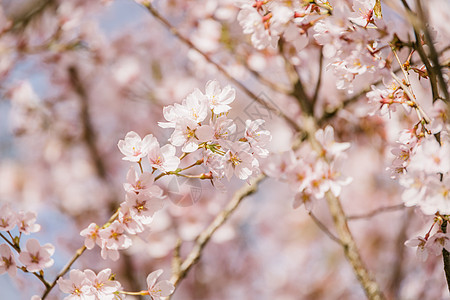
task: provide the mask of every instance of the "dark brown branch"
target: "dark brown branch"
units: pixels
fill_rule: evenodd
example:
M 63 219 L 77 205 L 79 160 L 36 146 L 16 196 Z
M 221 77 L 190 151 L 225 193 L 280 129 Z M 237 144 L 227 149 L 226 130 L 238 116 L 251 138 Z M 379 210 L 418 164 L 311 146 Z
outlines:
M 450 292 L 450 254 L 444 247 L 442 251 L 443 255 L 443 258 L 445 277 L 446 275 L 447 285 Z M 444 219 L 442 225 L 441 224 L 441 229 L 445 234 L 447 231 L 447 227 L 448 221 Z

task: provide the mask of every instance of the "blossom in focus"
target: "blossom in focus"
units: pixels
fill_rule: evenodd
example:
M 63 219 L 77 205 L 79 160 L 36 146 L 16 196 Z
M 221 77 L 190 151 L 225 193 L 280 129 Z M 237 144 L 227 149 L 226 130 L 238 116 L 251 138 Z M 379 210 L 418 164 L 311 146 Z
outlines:
M 115 293 L 121 288 L 121 284 L 117 281 L 113 280 L 110 280 L 111 274 L 111 269 L 108 268 L 101 271 L 97 274 L 89 269 L 84 270 L 84 275 L 85 273 L 86 278 L 89 282 L 88 286 L 90 290 L 87 293 L 95 297 L 96 300 L 113 300 L 118 298 Z
M 140 161 L 143 157 L 147 156 L 149 150 L 152 145 L 157 142 L 156 138 L 152 134 L 146 135 L 143 140 L 135 131 L 129 131 L 126 135 L 124 140 L 120 140 L 118 143 L 119 150 L 126 156 L 122 159 L 132 162 L 136 162 Z
M 91 223 L 87 228 L 83 229 L 80 233 L 81 236 L 85 237 L 84 245 L 85 245 L 87 249 L 93 249 L 96 243 L 100 246 L 101 242 L 98 235 L 99 231 L 99 227 L 96 223 Z
M 169 296 L 174 292 L 175 288 L 173 284 L 169 281 L 167 280 L 159 281 L 157 284 L 156 282 L 163 272 L 163 270 L 159 269 L 149 274 L 146 279 L 148 288 L 148 292 L 152 300 L 159 300 L 163 297 L 167 297 Z
M 235 89 L 228 85 L 221 89 L 219 82 L 216 80 L 211 80 L 206 83 L 205 91 L 205 95 L 208 100 L 209 106 L 214 113 L 217 114 L 228 112 L 231 108 L 229 105 L 234 101 L 236 92 Z
M 70 295 L 64 298 L 64 300 L 71 300 L 80 299 L 84 300 L 89 299 L 95 300 L 95 297 L 90 295 L 91 291 L 89 281 L 86 277 L 85 273 L 80 270 L 76 269 L 72 269 L 69 273 L 69 279 L 64 279 L 61 277 L 57 280 L 57 284 L 62 292 Z
M 177 169 L 180 162 L 180 159 L 176 155 L 176 150 L 174 146 L 168 144 L 162 147 L 159 146 L 159 143 L 155 143 L 149 151 L 148 158 L 150 163 L 152 167 L 157 169 L 162 172 L 166 172 L 173 171 Z
M 19 256 L 19 261 L 24 264 L 29 272 L 35 272 L 52 266 L 54 262 L 50 257 L 52 256 L 55 250 L 54 246 L 48 243 L 42 246 L 41 247 L 37 239 L 29 239 L 26 243 L 26 250 L 22 250 Z

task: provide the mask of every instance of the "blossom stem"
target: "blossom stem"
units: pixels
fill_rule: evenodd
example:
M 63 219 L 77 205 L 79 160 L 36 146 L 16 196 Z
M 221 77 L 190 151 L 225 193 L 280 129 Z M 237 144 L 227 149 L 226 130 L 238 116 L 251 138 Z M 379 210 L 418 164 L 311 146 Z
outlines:
M 19 248 L 5 237 L 1 232 L 0 235 L 12 248 L 14 248 L 19 254 L 20 252 L 20 248 Z
M 131 295 L 141 296 L 142 295 L 148 295 L 149 293 L 148 291 L 132 292 L 123 291 L 119 291 L 120 294 Z
M 141 161 L 142 161 L 142 157 L 138 162 L 138 164 L 140 168 L 141 173 L 143 174 L 144 173 Z

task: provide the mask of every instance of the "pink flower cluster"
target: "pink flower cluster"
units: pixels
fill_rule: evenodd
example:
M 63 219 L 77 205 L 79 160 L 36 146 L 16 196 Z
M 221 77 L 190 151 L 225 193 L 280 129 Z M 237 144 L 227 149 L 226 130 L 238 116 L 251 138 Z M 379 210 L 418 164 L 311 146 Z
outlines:
M 295 198 L 293 206 L 296 208 L 304 204 L 307 210 L 311 210 L 315 201 L 324 198 L 326 192 L 330 191 L 336 196 L 340 195 L 342 187 L 350 183 L 352 178 L 343 178 L 338 170 L 338 166 L 344 157 L 343 152 L 350 147 L 350 143 L 341 143 L 335 142 L 334 135 L 334 130 L 330 125 L 324 129 L 320 129 L 316 132 L 315 137 L 320 145 L 321 153 L 313 151 L 309 145 L 305 145 L 296 152 L 291 151 L 275 156 L 267 162 L 264 170 L 267 175 L 287 182 L 292 190 L 295 194 Z
M 221 89 L 217 80 L 207 82 L 204 94 L 197 88 L 183 100 L 181 104 L 176 104 L 165 107 L 163 111 L 166 121 L 158 124 L 164 128 L 174 128 L 168 143 L 161 147 L 158 141 L 151 133 L 142 138 L 133 131 L 127 133 L 124 140 L 118 141 L 118 147 L 127 161 L 138 163 L 141 170 L 140 176 L 132 166 L 127 175 L 127 182 L 123 185 L 126 193 L 125 200 L 121 205 L 116 219 L 102 227 L 92 223 L 79 234 L 85 238 L 85 245 L 87 249 L 92 249 L 96 244 L 102 248 L 101 254 L 104 259 L 109 258 L 116 261 L 119 257 L 119 251 L 131 247 L 132 242 L 129 236 L 141 233 L 152 223 L 154 214 L 163 207 L 165 196 L 162 189 L 154 184 L 155 178 L 153 174 L 157 170 L 162 173 L 157 176 L 170 175 L 178 176 L 180 172 L 188 168 L 178 168 L 182 157 L 198 150 L 202 150 L 200 162 L 210 170 L 208 174 L 203 173 L 197 178 L 204 179 L 210 179 L 219 184 L 220 179 L 226 177 L 229 181 L 233 175 L 245 181 L 259 173 L 259 159 L 268 156 L 269 152 L 266 148 L 271 139 L 270 131 L 260 129 L 265 120 L 246 121 L 246 127 L 243 136 L 233 137 L 236 127 L 232 119 L 228 119 L 226 115 L 231 108 L 230 104 L 235 100 L 235 89 L 228 85 Z M 143 158 L 147 158 L 153 173 L 145 172 L 142 167 Z M 176 156 L 177 147 L 181 147 L 182 156 Z M 207 118 L 210 111 L 209 124 L 202 124 Z
M 167 122 L 159 122 L 160 127 L 174 129 L 170 138 L 171 144 L 178 147 L 185 153 L 191 153 L 201 148 L 203 152 L 204 165 L 210 170 L 213 180 L 219 180 L 225 176 L 229 181 L 233 175 L 244 180 L 259 173 L 259 158 L 267 157 L 269 151 L 265 148 L 271 139 L 270 131 L 260 129 L 265 120 L 246 121 L 246 128 L 243 136 L 235 136 L 236 125 L 232 119 L 227 118 L 227 113 L 232 108 L 228 105 L 235 100 L 235 89 L 227 85 L 222 89 L 217 81 L 207 81 L 204 93 L 197 89 L 187 96 L 181 103 L 168 106 L 164 108 L 164 116 Z M 208 119 L 208 111 L 212 111 L 208 125 L 203 122 Z
M 297 51 L 299 51 L 308 45 L 309 40 L 306 33 L 311 26 L 311 16 L 317 16 L 327 10 L 322 7 L 330 8 L 326 1 L 315 1 L 321 5 L 315 3 L 307 2 L 302 3 L 298 2 L 284 3 L 276 1 L 240 0 L 235 2 L 240 9 L 237 19 L 242 27 L 245 34 L 251 34 L 251 42 L 256 49 L 261 50 L 269 46 L 275 48 L 281 36 L 287 41 L 293 43 Z
M 101 271 L 97 274 L 89 269 L 83 271 L 76 269 L 71 270 L 69 274 L 69 279 L 59 278 L 57 282 L 61 291 L 70 295 L 64 298 L 66 300 L 73 300 L 77 299 L 90 300 L 109 300 L 120 299 L 121 283 L 113 279 L 113 275 L 110 268 Z M 149 295 L 152 300 L 159 300 L 163 297 L 169 296 L 174 292 L 175 288 L 173 284 L 167 280 L 156 282 L 158 278 L 163 272 L 162 270 L 157 270 L 147 275 L 147 290 L 133 294 Z
M 154 213 L 162 208 L 164 198 L 162 189 L 153 184 L 154 178 L 152 174 L 145 172 L 139 176 L 132 166 L 128 173 L 127 178 L 128 182 L 123 185 L 126 192 L 125 201 L 121 204 L 117 220 L 115 220 L 110 224 L 101 228 L 97 224 L 92 223 L 85 229 L 81 231 L 80 235 L 85 237 L 85 245 L 88 249 L 92 249 L 96 244 L 102 248 L 101 254 L 104 259 L 109 258 L 116 261 L 119 257 L 118 250 L 128 249 L 133 243 L 127 233 L 133 235 L 144 231 L 152 222 Z
M 51 258 L 55 250 L 54 246 L 48 243 L 42 246 L 40 245 L 39 241 L 33 238 L 27 240 L 26 243 L 25 249 L 20 249 L 20 237 L 22 233 L 27 235 L 31 233 L 38 232 L 40 229 L 40 224 L 35 224 L 36 218 L 36 213 L 30 212 L 25 212 L 21 211 L 17 213 L 11 210 L 10 206 L 8 204 L 4 204 L 0 210 L 0 230 L 8 232 L 11 238 L 9 244 L 0 244 L 0 274 L 7 272 L 11 276 L 15 276 L 17 272 L 17 267 L 15 258 L 11 247 L 15 249 L 19 254 L 18 260 L 22 263 L 28 272 L 36 272 L 52 266 L 54 262 Z M 17 224 L 20 235 L 14 238 L 11 233 Z
M 417 247 L 417 251 L 416 253 L 418 258 L 422 261 L 426 261 L 429 255 L 429 254 L 433 254 L 437 256 L 441 254 L 444 247 L 448 251 L 450 251 L 450 233 L 443 233 L 442 231 L 438 231 L 430 237 L 426 237 L 424 238 L 419 236 L 415 238 L 409 240 L 405 242 L 405 245 L 409 247 Z
M 61 291 L 70 295 L 64 298 L 67 300 L 79 299 L 92 300 L 110 300 L 117 299 L 117 293 L 121 288 L 121 284 L 117 281 L 111 279 L 112 276 L 111 269 L 105 269 L 96 274 L 92 270 L 88 269 L 81 271 L 77 269 L 72 269 L 69 274 L 69 279 L 59 278 L 57 282 Z

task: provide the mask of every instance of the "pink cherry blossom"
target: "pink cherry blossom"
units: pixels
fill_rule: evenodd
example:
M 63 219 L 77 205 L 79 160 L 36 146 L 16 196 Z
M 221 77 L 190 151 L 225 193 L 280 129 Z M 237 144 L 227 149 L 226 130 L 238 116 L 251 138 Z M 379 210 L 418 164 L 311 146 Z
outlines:
M 26 250 L 22 250 L 19 256 L 19 261 L 24 264 L 29 272 L 36 272 L 41 270 L 52 266 L 54 262 L 50 257 L 52 256 L 55 250 L 54 246 L 48 243 L 42 246 L 41 247 L 37 239 L 29 239 L 26 243 Z
M 139 220 L 134 217 L 134 213 L 132 213 L 132 204 L 127 202 L 123 202 L 120 206 L 119 216 L 118 219 L 126 231 L 130 234 L 135 234 L 143 232 L 145 228 L 143 224 Z
M 126 156 L 122 159 L 133 162 L 138 162 L 144 157 L 148 155 L 148 152 L 152 145 L 157 142 L 156 138 L 151 135 L 152 134 L 146 135 L 143 140 L 135 131 L 129 131 L 126 135 L 124 140 L 120 140 L 118 143 L 119 150 Z
M 176 151 L 175 147 L 169 144 L 162 146 L 164 147 L 159 147 L 159 144 L 153 146 L 149 151 L 148 158 L 152 167 L 157 169 L 163 172 L 175 171 L 178 167 L 180 160 L 176 155 Z
M 450 251 L 450 234 L 441 232 L 438 232 L 428 238 L 426 245 L 428 248 L 430 253 L 432 253 L 436 255 L 441 255 L 444 248 L 448 251 Z
M 91 285 L 90 281 L 86 278 L 86 274 L 78 269 L 74 269 L 69 272 L 69 279 L 64 279 L 60 277 L 57 282 L 59 287 L 62 292 L 70 295 L 64 298 L 64 300 L 77 300 L 75 299 L 85 300 L 89 299 L 91 300 L 95 300 L 95 296 L 90 295 L 91 291 Z
M 234 173 L 239 179 L 246 180 L 253 174 L 253 175 L 258 172 L 259 163 L 258 160 L 253 157 L 247 144 L 239 142 L 234 142 L 231 146 L 225 155 L 224 159 L 225 169 L 225 175 L 229 181 Z
M 145 172 L 139 175 L 137 173 L 134 168 L 135 167 L 130 167 L 130 168 L 127 174 L 127 183 L 123 184 L 126 192 L 133 192 L 137 194 L 141 193 L 145 193 L 153 195 L 157 197 L 162 196 L 163 192 L 161 188 L 154 184 L 154 177 L 151 173 Z
M 10 247 L 6 244 L 0 244 L 0 275 L 6 273 L 4 272 L 8 272 L 9 276 L 15 276 L 17 272 L 17 269 L 15 259 Z
M 81 236 L 85 237 L 84 245 L 85 245 L 87 249 L 93 249 L 95 245 L 96 244 L 101 245 L 101 242 L 99 238 L 99 227 L 96 223 L 91 223 L 88 227 L 81 231 L 80 234 Z
M 90 269 L 83 270 L 87 280 L 89 281 L 89 285 L 90 291 L 86 293 L 96 297 L 94 298 L 97 300 L 113 300 L 117 298 L 116 292 L 121 288 L 121 284 L 117 281 L 113 280 L 110 280 L 111 274 L 111 269 L 108 268 L 101 271 L 97 275 Z
M 8 204 L 3 204 L 1 208 L 0 209 L 0 230 L 3 231 L 9 231 L 13 229 L 16 226 L 17 222 L 17 216 L 15 212 L 10 209 L 10 205 Z
M 272 138 L 271 133 L 267 130 L 259 130 L 259 127 L 263 125 L 265 121 L 261 119 L 251 121 L 253 120 L 247 120 L 245 123 L 246 127 L 244 137 L 250 145 L 254 154 L 258 156 L 263 158 L 269 156 L 269 150 L 266 148 Z
M 37 232 L 39 231 L 41 227 L 39 224 L 35 224 L 36 218 L 36 213 L 32 212 L 26 212 L 20 211 L 17 215 L 17 225 L 19 229 L 19 231 L 27 235 L 31 233 Z
M 205 91 L 205 95 L 208 100 L 209 106 L 215 114 L 219 114 L 228 112 L 232 108 L 228 105 L 234 101 L 236 92 L 235 89 L 228 85 L 221 89 L 219 82 L 216 80 L 211 80 L 206 83 Z
M 319 129 L 315 134 L 316 139 L 321 145 L 323 150 L 322 154 L 329 158 L 333 158 L 339 156 L 342 152 L 346 150 L 350 147 L 350 143 L 339 143 L 335 141 L 334 136 L 334 128 L 328 125 L 323 129 Z
M 174 292 L 175 288 L 173 284 L 170 281 L 166 280 L 156 282 L 163 272 L 164 271 L 160 269 L 151 273 L 147 276 L 147 280 L 148 292 L 152 300 L 161 300 L 162 297 L 168 297 Z
M 124 229 L 121 223 L 116 220 L 111 225 L 106 228 L 99 230 L 99 235 L 102 240 L 102 249 L 107 248 L 113 250 L 120 250 L 129 248 L 132 244 L 131 240 L 128 236 L 124 234 Z
M 141 193 L 137 194 L 132 192 L 126 193 L 126 201 L 129 206 L 131 213 L 132 217 L 138 221 L 143 224 L 148 225 L 152 222 L 154 213 L 163 208 L 164 200 L 165 196 L 159 195 L 153 195 L 145 193 Z
M 367 27 L 369 24 L 374 22 L 374 14 L 373 10 L 375 5 L 375 0 L 355 0 L 353 6 L 353 10 L 355 11 L 354 16 L 349 18 L 352 22 L 358 25 L 363 27 Z
M 417 247 L 417 251 L 416 254 L 419 259 L 419 260 L 424 261 L 428 258 L 429 248 L 427 247 L 426 246 L 427 241 L 423 238 L 419 236 L 419 237 L 412 239 L 409 240 L 405 242 L 405 245 L 409 247 Z

